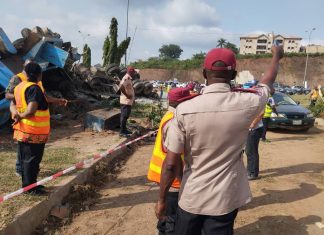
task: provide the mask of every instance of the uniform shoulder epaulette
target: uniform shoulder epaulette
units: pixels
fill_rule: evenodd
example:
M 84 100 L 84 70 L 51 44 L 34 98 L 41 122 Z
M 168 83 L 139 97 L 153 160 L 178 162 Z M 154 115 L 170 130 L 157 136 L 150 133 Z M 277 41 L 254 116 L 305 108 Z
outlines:
M 246 88 L 234 88 L 230 91 L 234 92 L 238 92 L 253 93 L 258 93 L 258 91 L 254 89 L 250 88 L 244 89 Z

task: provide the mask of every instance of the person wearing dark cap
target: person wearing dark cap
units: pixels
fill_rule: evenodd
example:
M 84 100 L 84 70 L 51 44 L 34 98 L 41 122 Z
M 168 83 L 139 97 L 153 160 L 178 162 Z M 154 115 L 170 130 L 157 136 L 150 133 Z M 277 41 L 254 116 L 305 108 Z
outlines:
M 28 64 L 35 61 L 31 57 L 24 62 L 23 67 L 23 71 L 17 74 L 12 77 L 11 78 L 8 85 L 6 89 L 5 98 L 10 101 L 14 100 L 14 91 L 15 87 L 19 85 L 22 81 L 27 81 L 28 79 L 25 69 Z M 65 99 L 52 97 L 46 94 L 45 90 L 43 86 L 42 81 L 39 81 L 37 84 L 41 89 L 44 92 L 47 102 L 50 103 L 67 106 L 68 101 Z M 21 170 L 21 165 L 19 161 L 19 157 L 17 154 L 16 167 L 16 173 L 17 177 L 22 175 Z
M 180 103 L 193 98 L 198 95 L 190 95 L 190 90 L 186 88 L 173 88 L 168 94 L 168 110 L 161 120 L 158 131 L 150 163 L 147 177 L 151 181 L 155 182 L 159 184 L 161 179 L 161 171 L 162 165 L 166 155 L 166 150 L 163 143 L 168 133 L 168 129 L 170 121 L 173 118 L 175 109 Z M 169 235 L 174 234 L 175 230 L 175 224 L 176 212 L 178 208 L 178 199 L 182 170 L 177 177 L 173 182 L 168 193 L 166 198 L 167 202 L 166 217 L 158 221 L 157 228 L 159 232 L 159 235 Z M 183 155 L 182 155 L 180 164 L 182 165 Z
M 134 102 L 135 98 L 135 94 L 132 83 L 132 79 L 134 76 L 136 72 L 134 68 L 130 66 L 130 67 L 127 68 L 127 72 L 120 82 L 120 92 L 121 90 L 120 101 L 121 112 L 120 123 L 120 135 L 123 136 L 127 136 L 131 134 L 133 133 L 126 128 L 127 121 L 131 113 L 132 106 Z
M 25 70 L 27 81 L 23 81 L 16 86 L 14 90 L 14 99 L 11 103 L 10 109 L 14 122 L 13 126 L 14 132 L 14 139 L 18 141 L 18 151 L 19 161 L 21 165 L 22 187 L 28 186 L 36 182 L 39 171 L 40 163 L 42 159 L 46 141 L 47 143 L 50 130 L 50 114 L 48 104 L 44 92 L 38 84 L 42 79 L 42 71 L 40 66 L 36 62 L 31 62 L 26 65 Z M 41 194 L 45 194 L 46 192 L 40 185 L 28 191 L 28 193 Z
M 181 153 L 184 153 L 184 166 L 179 197 L 179 206 L 176 219 L 176 234 L 180 235 L 203 234 L 207 235 L 216 234 L 233 234 L 233 226 L 239 208 L 252 200 L 246 171 L 243 163 L 242 152 L 247 138 L 250 125 L 254 119 L 264 108 L 276 77 L 280 60 L 283 55 L 283 47 L 273 46 L 272 50 L 273 56 L 267 72 L 262 78 L 258 86 L 252 92 L 231 92 L 230 81 L 236 77 L 236 59 L 234 54 L 231 50 L 223 48 L 216 48 L 209 51 L 205 58 L 203 74 L 206 80 L 206 87 L 201 95 L 178 106 L 175 112 L 174 117 L 170 123 L 167 136 L 164 143 L 168 151 L 162 167 L 159 198 L 155 211 L 157 217 L 161 219 L 165 217 L 165 211 L 167 207 L 166 196 L 172 183 L 182 166 L 180 164 Z

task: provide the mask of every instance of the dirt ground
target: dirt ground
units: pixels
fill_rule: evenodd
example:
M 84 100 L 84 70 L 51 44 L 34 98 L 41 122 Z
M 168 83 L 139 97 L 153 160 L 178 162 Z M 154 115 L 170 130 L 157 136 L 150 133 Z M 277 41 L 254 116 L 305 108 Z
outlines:
M 273 142 L 260 144 L 261 162 L 260 160 L 261 179 L 250 183 L 254 198 L 252 202 L 241 209 L 235 223 L 235 234 L 244 234 L 263 235 L 274 234 L 301 235 L 308 234 L 317 235 L 324 234 L 324 230 L 316 226 L 316 222 L 323 222 L 324 216 L 324 154 L 324 147 L 323 142 L 324 130 L 313 128 L 307 133 L 271 132 L 267 136 Z M 108 183 L 98 191 L 100 195 L 95 204 L 86 211 L 74 216 L 71 224 L 60 229 L 54 234 L 64 234 L 68 235 L 79 234 L 157 234 L 155 229 L 156 221 L 154 213 L 154 205 L 157 198 L 158 188 L 153 184 L 147 181 L 146 177 L 147 169 L 153 147 L 151 143 L 138 149 L 129 159 L 123 167 L 116 180 Z

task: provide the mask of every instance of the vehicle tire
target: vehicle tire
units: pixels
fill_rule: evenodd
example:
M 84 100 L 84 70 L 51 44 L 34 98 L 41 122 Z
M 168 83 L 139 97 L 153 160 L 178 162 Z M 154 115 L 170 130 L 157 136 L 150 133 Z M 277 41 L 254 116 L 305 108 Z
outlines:
M 138 82 L 136 84 L 135 83 L 133 87 L 134 89 L 135 95 L 141 95 L 145 87 L 144 83 L 140 81 Z
M 106 69 L 106 73 L 109 75 L 115 75 L 115 74 L 119 75 L 120 73 L 120 69 L 118 65 L 116 64 L 111 64 L 107 66 Z
M 133 75 L 133 80 L 137 80 L 140 79 L 140 74 L 139 73 L 135 73 L 134 77 Z
M 125 76 L 127 72 L 127 68 L 122 68 L 121 70 L 120 68 L 119 78 L 121 79 Z
M 148 96 L 152 93 L 153 89 L 153 85 L 149 82 L 145 82 L 144 85 L 145 86 L 143 92 L 144 95 L 147 96 Z

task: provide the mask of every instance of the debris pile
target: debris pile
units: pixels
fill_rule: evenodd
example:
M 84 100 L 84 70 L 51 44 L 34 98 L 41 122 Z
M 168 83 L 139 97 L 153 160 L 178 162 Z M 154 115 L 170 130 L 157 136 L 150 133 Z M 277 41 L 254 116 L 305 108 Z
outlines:
M 32 29 L 25 28 L 21 30 L 22 37 L 12 42 L 1 27 L 0 30 L 0 112 L 2 119 L 0 117 L 0 125 L 4 123 L 9 117 L 9 102 L 4 98 L 5 89 L 13 75 L 22 71 L 24 62 L 28 59 L 32 59 L 41 65 L 43 72 L 43 84 L 46 91 L 49 95 L 56 97 L 63 97 L 74 102 L 81 100 L 92 103 L 94 103 L 103 98 L 115 98 L 119 97 L 119 82 L 126 73 L 126 68 L 121 67 L 117 64 L 110 64 L 104 67 L 97 65 L 88 68 L 80 62 L 82 55 L 78 53 L 77 48 L 73 47 L 71 42 L 64 42 L 59 33 L 54 32 L 48 28 L 40 28 L 38 26 Z M 138 70 L 133 83 L 136 96 L 144 96 L 150 98 L 158 98 L 157 92 L 153 92 L 153 86 L 150 82 L 140 80 L 140 75 Z

